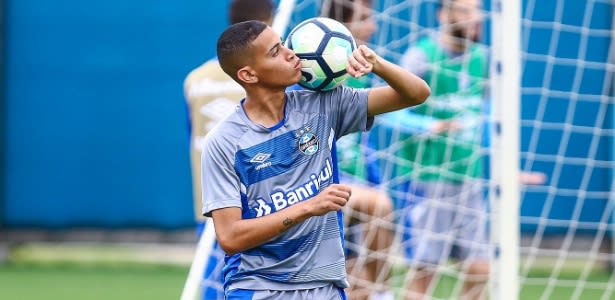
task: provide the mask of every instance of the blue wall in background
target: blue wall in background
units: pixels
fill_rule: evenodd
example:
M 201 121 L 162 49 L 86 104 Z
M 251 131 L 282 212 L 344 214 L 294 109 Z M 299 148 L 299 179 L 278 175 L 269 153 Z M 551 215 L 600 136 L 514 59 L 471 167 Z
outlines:
M 187 72 L 215 53 L 215 38 L 226 25 L 226 14 L 212 11 L 226 11 L 227 1 L 188 0 L 184 1 L 118 0 L 79 1 L 75 0 L 6 0 L 6 54 L 5 129 L 5 193 L 1 219 L 6 227 L 25 226 L 64 227 L 73 226 L 141 227 L 146 226 L 161 226 L 167 228 L 190 226 L 193 222 L 186 114 L 182 90 L 183 79 Z
M 532 170 L 546 173 L 548 177 L 547 184 L 558 188 L 551 192 L 529 188 L 522 201 L 522 216 L 533 217 L 547 217 L 554 220 L 574 220 L 591 223 L 607 221 L 610 213 L 607 204 L 612 181 L 614 161 L 612 155 L 613 135 L 600 129 L 613 130 L 614 102 L 603 97 L 608 95 L 614 79 L 605 72 L 610 46 L 613 7 L 611 3 L 596 1 L 524 1 L 524 18 L 539 21 L 557 20 L 560 9 L 555 3 L 563 4 L 561 27 L 529 26 L 523 26 L 523 47 L 527 54 L 524 58 L 523 93 L 521 112 L 521 120 L 540 120 L 542 123 L 522 122 L 521 135 L 521 151 L 538 155 L 522 158 L 521 166 L 526 166 L 526 159 L 533 161 Z M 579 232 L 593 231 L 588 226 L 562 223 L 546 225 L 544 229 L 547 233 L 559 233 L 571 230 Z M 541 159 L 541 155 L 553 156 L 557 154 L 563 161 L 548 161 Z M 534 231 L 538 225 L 526 225 L 521 228 L 526 231 Z M 527 2 L 537 5 L 533 10 L 529 9 Z M 538 90 L 532 88 L 549 89 L 548 93 Z M 532 146 L 533 137 L 537 140 L 536 147 Z M 582 34 L 580 27 L 590 30 Z M 571 127 L 562 128 L 563 122 Z M 549 61 L 545 54 L 552 56 Z

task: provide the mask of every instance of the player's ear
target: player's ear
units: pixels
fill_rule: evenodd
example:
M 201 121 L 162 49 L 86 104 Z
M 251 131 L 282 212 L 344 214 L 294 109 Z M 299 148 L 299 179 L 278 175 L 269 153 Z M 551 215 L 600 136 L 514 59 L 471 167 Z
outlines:
M 258 82 L 258 77 L 257 77 L 255 72 L 250 67 L 246 66 L 241 68 L 237 71 L 237 76 L 242 82 L 247 83 L 254 83 Z

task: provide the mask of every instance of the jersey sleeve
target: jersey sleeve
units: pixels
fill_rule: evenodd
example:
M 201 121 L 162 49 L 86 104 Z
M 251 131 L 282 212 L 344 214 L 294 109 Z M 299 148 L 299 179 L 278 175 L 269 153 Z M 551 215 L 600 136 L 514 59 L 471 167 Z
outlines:
M 201 158 L 201 164 L 202 176 L 201 180 L 202 186 L 202 198 L 203 206 L 202 213 L 206 216 L 211 216 L 211 211 L 223 208 L 232 207 L 242 207 L 241 202 L 240 180 L 238 175 L 235 171 L 234 164 L 234 154 L 231 148 L 232 143 L 224 143 L 225 140 L 218 138 L 214 135 L 206 141 Z
M 367 102 L 369 90 L 364 88 L 358 89 L 341 86 L 331 92 L 331 101 L 329 101 L 330 109 L 335 112 L 336 119 L 335 126 L 336 132 L 339 137 L 346 135 L 353 132 L 369 130 L 373 124 L 374 117 L 368 117 L 367 108 Z

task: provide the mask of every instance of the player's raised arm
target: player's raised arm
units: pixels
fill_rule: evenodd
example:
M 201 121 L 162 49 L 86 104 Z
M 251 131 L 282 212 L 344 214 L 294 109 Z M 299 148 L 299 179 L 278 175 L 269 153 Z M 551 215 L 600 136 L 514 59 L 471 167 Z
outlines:
M 351 76 L 358 77 L 368 73 L 373 72 L 387 82 L 388 86 L 378 87 L 371 89 L 368 99 L 368 115 L 371 116 L 423 103 L 430 94 L 430 89 L 426 82 L 422 79 L 408 71 L 390 62 L 376 54 L 373 50 L 364 45 L 360 45 L 353 53 L 349 60 L 347 71 Z

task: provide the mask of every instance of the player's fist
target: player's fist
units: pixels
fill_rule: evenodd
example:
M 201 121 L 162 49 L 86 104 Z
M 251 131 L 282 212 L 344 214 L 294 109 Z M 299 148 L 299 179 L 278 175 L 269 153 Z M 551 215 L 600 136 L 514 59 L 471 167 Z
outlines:
M 332 184 L 321 191 L 318 195 L 311 199 L 309 201 L 311 213 L 314 216 L 320 216 L 325 214 L 331 211 L 336 211 L 340 209 L 345 206 L 349 199 L 351 194 L 351 190 L 349 186 L 341 184 Z
M 373 50 L 368 47 L 364 45 L 360 45 L 357 49 L 354 50 L 352 54 L 349 58 L 346 70 L 350 75 L 356 78 L 366 74 L 372 72 L 374 68 L 378 63 L 380 58 Z

